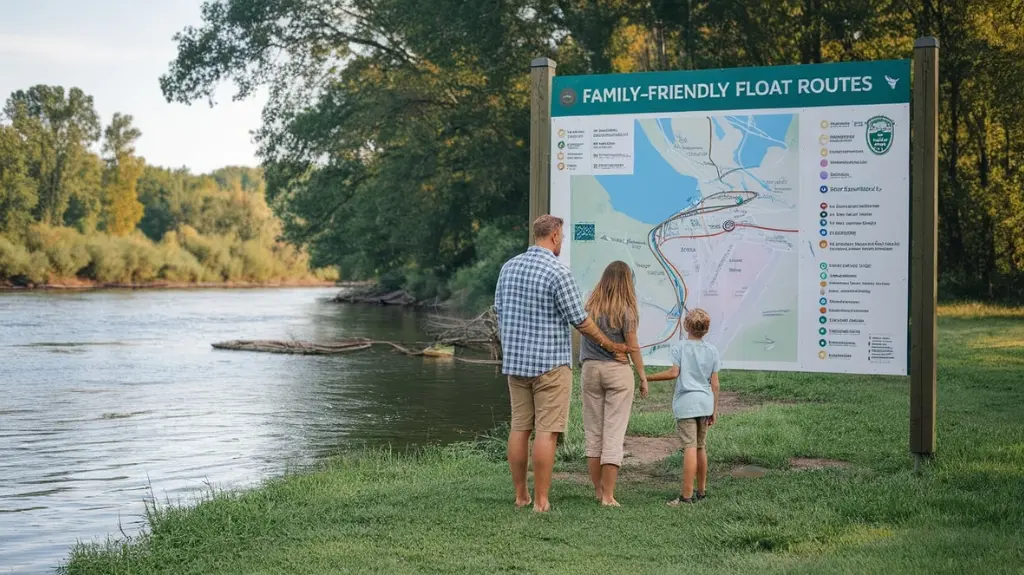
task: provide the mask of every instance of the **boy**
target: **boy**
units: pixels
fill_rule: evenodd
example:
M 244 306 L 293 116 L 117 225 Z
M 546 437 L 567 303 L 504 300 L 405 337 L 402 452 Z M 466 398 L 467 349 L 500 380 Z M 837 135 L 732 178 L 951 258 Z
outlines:
M 716 347 L 702 340 L 710 329 L 710 316 L 703 310 L 698 308 L 687 313 L 683 325 L 689 337 L 671 348 L 673 366 L 668 370 L 647 376 L 649 381 L 659 381 L 676 380 L 672 406 L 683 448 L 682 490 L 678 498 L 668 502 L 670 506 L 693 503 L 706 497 L 707 459 L 705 444 L 707 428 L 714 424 L 716 418 L 719 387 L 718 373 L 720 365 L 719 355 Z M 697 484 L 694 491 L 695 479 Z

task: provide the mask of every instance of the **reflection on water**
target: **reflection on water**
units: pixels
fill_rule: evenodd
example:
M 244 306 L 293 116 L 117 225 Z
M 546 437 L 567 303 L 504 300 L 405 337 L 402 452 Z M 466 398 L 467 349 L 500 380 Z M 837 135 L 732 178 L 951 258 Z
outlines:
M 401 356 L 380 349 L 341 356 L 295 356 L 212 350 L 209 343 L 231 339 L 284 339 L 327 340 L 353 336 L 422 342 L 421 316 L 402 309 L 339 305 L 324 301 L 334 290 L 277 289 L 259 290 L 129 291 L 66 294 L 38 293 L 0 294 L 0 573 L 44 572 L 60 563 L 75 540 L 101 540 L 122 526 L 127 534 L 137 529 L 149 488 L 160 499 L 187 500 L 208 486 L 244 486 L 280 471 L 353 446 L 411 446 L 469 438 L 508 417 L 507 389 L 493 368 Z

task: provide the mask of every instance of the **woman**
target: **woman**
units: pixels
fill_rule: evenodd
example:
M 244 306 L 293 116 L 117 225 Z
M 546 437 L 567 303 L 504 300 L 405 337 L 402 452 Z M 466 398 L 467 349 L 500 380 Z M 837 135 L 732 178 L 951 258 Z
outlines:
M 619 506 L 614 496 L 618 470 L 623 458 L 623 446 L 634 394 L 634 376 L 629 364 L 617 361 L 612 353 L 606 352 L 587 338 L 582 338 L 581 345 L 583 411 L 589 474 L 594 485 L 597 499 L 605 506 Z M 632 272 L 628 265 L 620 260 L 608 265 L 586 304 L 586 310 L 606 336 L 614 342 L 626 343 L 629 348 L 639 350 L 637 339 L 638 312 Z M 641 397 L 647 397 L 648 386 L 640 351 L 629 353 L 639 375 Z

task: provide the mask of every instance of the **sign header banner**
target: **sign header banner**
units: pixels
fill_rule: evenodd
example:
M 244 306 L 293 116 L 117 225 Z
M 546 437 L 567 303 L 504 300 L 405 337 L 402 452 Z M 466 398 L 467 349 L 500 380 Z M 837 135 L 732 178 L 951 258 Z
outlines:
M 552 117 L 728 110 L 879 105 L 910 103 L 910 60 L 880 61 L 691 71 L 573 76 L 555 76 L 553 86 Z

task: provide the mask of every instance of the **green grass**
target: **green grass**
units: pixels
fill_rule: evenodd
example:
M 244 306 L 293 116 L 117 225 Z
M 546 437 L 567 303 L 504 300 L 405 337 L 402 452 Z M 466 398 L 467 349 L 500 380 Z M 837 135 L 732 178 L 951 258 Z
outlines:
M 696 573 L 1022 573 L 1024 557 L 1024 320 L 1011 313 L 943 314 L 940 325 L 938 456 L 915 476 L 907 449 L 908 383 L 900 378 L 727 372 L 721 386 L 765 405 L 722 418 L 709 435 L 712 476 L 709 499 L 693 507 L 670 509 L 662 502 L 677 489 L 678 455 L 652 467 L 624 469 L 619 496 L 623 509 L 602 509 L 593 502 L 591 490 L 574 476 L 582 469 L 582 433 L 578 405 L 574 406 L 570 435 L 562 447 L 553 497 L 554 511 L 546 517 L 512 509 L 510 479 L 501 458 L 502 432 L 477 443 L 430 450 L 418 455 L 357 454 L 332 461 L 317 470 L 270 481 L 260 489 L 237 494 L 216 494 L 192 508 L 163 507 L 151 513 L 151 532 L 132 542 L 76 546 L 65 569 L 69 573 L 267 573 Z M 667 402 L 668 384 L 654 383 L 650 399 L 637 403 L 630 433 L 656 435 L 672 433 L 672 417 L 654 408 Z M 790 457 L 826 457 L 850 462 L 849 468 L 800 472 L 788 470 Z M 771 470 L 763 478 L 735 479 L 725 472 L 742 463 L 755 463 Z

